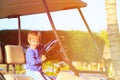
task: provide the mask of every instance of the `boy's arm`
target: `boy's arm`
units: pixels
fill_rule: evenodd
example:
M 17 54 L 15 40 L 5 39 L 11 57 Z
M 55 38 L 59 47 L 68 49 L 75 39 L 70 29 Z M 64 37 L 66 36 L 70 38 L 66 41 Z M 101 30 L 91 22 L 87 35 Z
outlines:
M 36 58 L 34 55 L 33 51 L 30 50 L 26 52 L 26 61 L 27 61 L 32 65 L 38 65 L 42 64 L 42 60 L 40 58 Z

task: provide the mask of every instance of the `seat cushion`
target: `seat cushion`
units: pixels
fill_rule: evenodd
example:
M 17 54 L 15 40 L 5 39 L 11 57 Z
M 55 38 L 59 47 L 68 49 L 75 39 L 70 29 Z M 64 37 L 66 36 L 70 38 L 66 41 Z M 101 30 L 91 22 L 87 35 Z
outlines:
M 12 45 L 7 45 L 5 46 L 6 58 L 6 63 L 7 63 L 10 64 L 8 63 L 15 64 L 21 64 L 25 63 L 25 56 L 22 46 Z
M 67 73 L 69 72 L 63 72 L 63 71 L 59 73 L 56 79 L 57 80 L 84 80 L 84 79 L 77 76 L 73 74 Z
M 5 79 L 8 80 L 34 80 L 32 78 L 23 74 L 4 74 Z

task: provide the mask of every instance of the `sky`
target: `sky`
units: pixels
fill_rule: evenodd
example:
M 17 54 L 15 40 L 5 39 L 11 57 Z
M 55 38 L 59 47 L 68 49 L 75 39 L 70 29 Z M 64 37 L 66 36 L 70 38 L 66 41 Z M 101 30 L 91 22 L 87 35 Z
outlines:
M 82 0 L 87 3 L 87 7 L 83 8 L 81 8 L 81 9 L 86 20 L 91 30 L 92 31 L 96 32 L 100 32 L 102 30 L 106 30 L 107 26 L 106 23 L 106 19 L 105 4 L 105 0 Z M 80 30 L 87 31 L 87 30 L 79 13 L 76 9 L 71 9 L 73 10 L 68 10 L 53 12 L 51 13 L 56 29 L 63 30 Z M 46 14 L 44 13 L 45 14 L 40 14 L 25 16 L 20 17 L 21 19 L 21 29 L 25 29 L 38 30 L 51 30 L 51 26 L 48 19 Z M 18 25 L 17 19 L 9 19 L 5 18 L 7 19 L 0 19 L 0 30 L 7 29 L 17 29 Z M 120 12 L 118 12 L 118 18 L 119 16 L 118 20 L 119 19 L 118 21 L 120 21 L 120 16 L 119 18 Z M 120 4 L 120 0 L 117 0 L 117 4 L 119 4 Z M 117 5 L 118 7 L 116 8 L 120 8 L 120 6 L 118 5 Z

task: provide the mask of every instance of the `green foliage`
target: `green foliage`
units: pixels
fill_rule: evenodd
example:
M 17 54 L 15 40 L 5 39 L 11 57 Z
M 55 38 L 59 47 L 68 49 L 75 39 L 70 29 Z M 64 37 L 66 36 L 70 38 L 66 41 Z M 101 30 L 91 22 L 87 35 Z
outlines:
M 103 38 L 104 41 L 106 46 L 109 47 L 110 47 L 110 46 L 108 38 L 108 32 L 104 30 L 102 30 L 99 34 L 101 38 Z
M 93 33 L 93 34 L 95 41 L 95 42 L 93 40 L 89 34 L 88 32 L 76 31 L 71 31 L 65 32 L 67 31 L 63 32 L 63 31 L 58 33 L 61 33 L 58 35 L 63 36 L 65 37 L 61 39 L 63 40 L 61 40 L 64 46 L 66 52 L 70 60 L 77 60 L 90 62 L 93 61 L 100 61 L 101 57 L 100 59 L 100 55 L 102 55 L 102 52 L 104 47 L 104 43 L 103 39 L 99 37 L 96 33 Z M 98 52 L 94 43 L 98 44 L 97 45 L 99 49 L 100 53 L 98 53 Z
M 42 68 L 43 66 L 43 71 L 49 76 L 58 76 L 56 75 L 60 72 L 58 71 L 64 71 L 69 70 L 69 66 L 68 65 L 64 63 L 65 64 L 59 67 L 54 65 L 55 64 L 59 65 L 60 61 L 56 60 L 49 60 L 51 61 L 47 61 L 43 63 Z
M 3 30 L 1 31 L 0 32 L 0 40 L 1 44 L 6 45 L 7 44 L 11 44 L 18 45 L 19 44 L 18 41 L 18 30 Z M 23 44 L 27 44 L 27 34 L 29 30 L 21 30 L 21 37 L 22 35 L 21 41 Z
M 66 53 L 68 57 L 71 61 L 73 60 L 88 61 L 86 62 L 96 61 L 100 61 L 104 46 L 104 41 L 105 43 L 106 37 L 105 40 L 99 36 L 97 35 L 99 34 L 93 33 L 93 34 L 95 41 L 95 42 L 92 39 L 88 32 L 80 31 L 57 31 L 64 48 Z M 1 31 L 0 32 L 0 43 L 7 44 L 18 44 L 18 31 L 16 30 L 3 30 Z M 63 60 L 63 58 L 61 54 L 59 44 L 57 44 L 57 46 L 49 52 L 47 53 L 51 55 L 48 56 L 48 60 Z M 53 31 L 41 31 L 42 35 L 42 44 L 46 44 L 47 42 L 51 40 L 56 39 L 54 33 L 53 35 Z M 27 34 L 29 30 L 22 30 L 21 33 L 21 39 L 22 39 L 21 41 L 22 45 L 28 45 L 27 40 Z M 96 43 L 99 49 L 100 53 L 98 53 L 98 52 L 94 43 L 95 43 Z
M 4 44 L 14 44 L 17 43 L 18 39 L 17 35 L 18 36 L 17 34 L 19 33 L 15 30 L 10 31 L 8 30 L 3 30 L 5 31 L 0 31 L 0 42 Z M 11 35 L 11 33 L 12 33 L 12 34 Z M 15 43 L 13 43 L 13 42 L 14 42 Z
M 25 70 L 22 65 L 16 65 L 15 69 L 16 67 L 16 72 L 17 74 L 21 74 L 25 73 Z

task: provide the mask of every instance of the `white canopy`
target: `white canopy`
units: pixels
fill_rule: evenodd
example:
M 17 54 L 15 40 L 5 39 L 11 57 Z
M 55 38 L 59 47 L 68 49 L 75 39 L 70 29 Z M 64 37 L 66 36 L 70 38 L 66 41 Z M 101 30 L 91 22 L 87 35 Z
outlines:
M 0 0 L 0 18 L 5 18 L 11 15 L 20 15 L 20 16 L 24 15 L 28 15 L 42 13 L 46 12 L 45 7 L 44 9 L 44 4 L 42 0 Z M 88 5 L 86 3 L 80 0 L 46 0 L 50 13 L 52 11 L 58 11 L 66 9 L 78 8 L 85 7 Z

